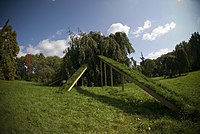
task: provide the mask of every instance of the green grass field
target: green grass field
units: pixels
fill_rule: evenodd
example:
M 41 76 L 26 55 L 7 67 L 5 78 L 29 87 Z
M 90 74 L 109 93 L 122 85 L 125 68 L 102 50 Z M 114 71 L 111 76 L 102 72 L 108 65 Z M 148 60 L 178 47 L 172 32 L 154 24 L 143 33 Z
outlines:
M 58 93 L 59 87 L 48 87 L 37 83 L 21 81 L 0 81 L 0 133 L 4 134 L 9 133 L 21 133 L 19 134 L 36 133 L 38 134 L 43 133 L 156 133 L 184 133 L 188 134 L 193 133 L 195 134 L 200 132 L 200 120 L 192 121 L 191 119 L 182 117 L 177 113 L 173 113 L 167 108 L 154 99 L 141 89 L 133 84 L 126 84 L 124 93 L 121 91 L 121 87 L 79 87 L 75 88 L 70 92 L 63 93 Z M 195 107 L 199 107 L 200 84 L 198 81 L 200 75 L 200 71 L 193 72 L 185 76 L 172 79 L 163 80 L 162 78 L 157 78 L 156 81 L 160 83 L 184 98 L 183 101 L 187 101 Z

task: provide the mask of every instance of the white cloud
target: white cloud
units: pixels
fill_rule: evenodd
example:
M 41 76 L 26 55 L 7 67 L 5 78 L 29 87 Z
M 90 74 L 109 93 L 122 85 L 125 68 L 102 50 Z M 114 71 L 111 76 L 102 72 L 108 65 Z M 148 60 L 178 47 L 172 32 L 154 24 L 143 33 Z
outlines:
M 164 26 L 159 26 L 156 28 L 150 33 L 145 33 L 143 36 L 143 40 L 152 40 L 150 41 L 154 40 L 158 37 L 167 33 L 172 30 L 176 27 L 176 24 L 173 22 L 172 21 L 169 25 L 168 23 L 163 27 Z
M 167 48 L 163 48 L 165 49 L 161 49 L 157 52 L 153 52 L 149 54 L 148 54 L 147 58 L 151 59 L 155 59 L 159 57 L 164 54 L 168 54 L 166 53 L 173 51 Z
M 27 54 L 23 52 L 25 48 L 23 45 L 21 45 L 19 46 L 20 50 L 17 56 L 18 57 L 25 56 Z
M 55 38 L 55 37 L 63 34 L 64 33 L 64 29 L 61 29 L 57 31 L 51 36 L 51 38 Z
M 69 47 L 68 41 L 69 43 L 69 38 L 66 40 L 52 40 L 46 39 L 41 41 L 35 46 L 34 46 L 30 44 L 29 45 L 26 49 L 25 52 L 22 51 L 25 49 L 22 45 L 21 47 L 20 50 L 20 54 L 19 52 L 18 57 L 25 55 L 26 53 L 31 54 L 37 54 L 42 53 L 46 56 L 57 56 L 62 57 L 64 56 L 63 51 L 68 47 Z
M 108 30 L 108 33 L 111 34 L 111 33 L 114 34 L 117 32 L 122 32 L 126 33 L 127 37 L 128 36 L 130 28 L 129 26 L 121 24 L 122 23 L 116 23 L 112 24 Z
M 143 31 L 150 28 L 151 26 L 151 21 L 147 20 L 144 22 L 144 23 L 143 27 L 138 27 L 137 30 L 136 29 L 133 33 L 134 37 L 139 37 L 141 33 L 145 32 Z
M 56 35 L 62 35 L 64 31 L 64 29 L 59 29 L 61 30 L 56 31 Z
M 177 0 L 177 2 L 182 2 L 184 0 Z

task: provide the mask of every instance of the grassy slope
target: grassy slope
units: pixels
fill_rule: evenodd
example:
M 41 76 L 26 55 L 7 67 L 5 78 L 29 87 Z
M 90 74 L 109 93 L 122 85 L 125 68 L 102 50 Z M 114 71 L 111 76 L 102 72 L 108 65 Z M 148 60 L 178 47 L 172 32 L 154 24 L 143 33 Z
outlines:
M 182 101 L 190 105 L 191 109 L 196 110 L 200 113 L 200 79 L 200 71 L 195 71 L 197 72 L 192 72 L 184 76 L 171 79 L 164 79 L 160 77 L 154 79 L 156 80 L 163 85 L 167 87 L 176 94 L 179 95 Z
M 101 88 L 97 87 L 90 88 L 86 87 L 80 87 L 64 94 L 54 93 L 59 89 L 56 87 L 47 87 L 34 83 L 19 81 L 0 81 L 0 133 L 84 133 L 82 132 L 91 133 L 164 133 L 198 133 L 200 130 L 199 122 L 193 122 L 189 120 L 184 120 L 177 118 L 172 113 L 153 98 L 136 86 L 132 84 L 126 84 L 124 93 L 119 86 L 114 88 L 106 87 Z
M 130 76 L 133 78 L 137 81 L 150 88 L 154 90 L 158 93 L 165 97 L 165 98 L 169 100 L 178 106 L 181 107 L 181 111 L 185 113 L 186 114 L 199 114 L 200 116 L 200 111 L 193 102 L 190 103 L 187 98 L 183 98 L 185 97 L 181 95 L 186 93 L 179 94 L 179 92 L 174 92 L 175 89 L 169 87 L 172 85 L 168 86 L 167 86 L 161 83 L 159 83 L 143 75 L 136 70 L 131 69 L 125 65 L 119 63 L 111 59 L 104 56 L 99 56 L 99 58 L 111 64 L 115 67 L 123 72 L 129 76 Z M 191 81 L 193 82 L 198 80 L 200 79 L 200 75 L 196 76 L 196 74 L 192 79 Z M 200 91 L 198 89 L 197 91 L 195 87 L 194 91 L 195 90 L 198 92 Z M 190 83 L 192 84 L 194 83 Z
M 79 75 L 80 77 L 80 75 L 87 67 L 87 65 L 83 65 L 71 76 L 63 86 L 64 87 L 60 90 L 64 91 L 62 90 L 68 90 L 72 85 L 78 77 Z

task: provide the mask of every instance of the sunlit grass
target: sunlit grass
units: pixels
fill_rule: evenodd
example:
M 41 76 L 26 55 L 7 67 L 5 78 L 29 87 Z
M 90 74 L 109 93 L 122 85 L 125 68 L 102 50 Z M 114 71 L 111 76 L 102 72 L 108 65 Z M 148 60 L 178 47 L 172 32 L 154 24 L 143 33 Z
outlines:
M 199 122 L 193 122 L 190 120 L 180 118 L 182 117 L 177 117 L 177 114 L 173 113 L 167 108 L 161 104 L 138 87 L 133 84 L 125 84 L 125 92 L 122 92 L 121 87 L 81 87 L 73 88 L 71 92 L 62 93 L 56 93 L 59 87 L 47 87 L 40 84 L 21 81 L 0 81 L 0 133 L 25 133 L 23 134 L 31 133 L 198 133 L 200 130 Z

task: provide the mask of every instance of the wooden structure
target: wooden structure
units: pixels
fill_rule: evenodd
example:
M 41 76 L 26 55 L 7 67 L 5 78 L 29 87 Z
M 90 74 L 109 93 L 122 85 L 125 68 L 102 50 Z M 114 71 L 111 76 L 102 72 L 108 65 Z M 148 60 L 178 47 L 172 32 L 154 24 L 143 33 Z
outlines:
M 134 83 L 145 91 L 149 94 L 155 98 L 163 104 L 170 109 L 174 111 L 178 111 L 180 110 L 176 107 L 177 106 L 169 101 L 170 100 L 165 99 L 165 97 L 155 91 L 155 89 L 153 89 L 148 86 L 144 85 L 144 83 L 139 82 L 137 79 L 132 76 L 126 73 L 128 72 L 124 71 L 118 67 L 120 66 L 124 66 L 124 65 L 115 61 L 114 61 L 116 64 L 111 63 L 113 62 L 109 62 L 114 60 L 107 58 L 108 57 L 100 56 L 99 55 L 100 60 L 101 77 L 101 85 L 103 85 L 103 79 L 102 66 L 103 64 L 101 63 L 104 63 L 104 75 L 105 75 L 104 77 L 105 85 L 107 85 L 106 70 L 106 65 L 110 66 L 110 70 L 114 69 L 115 70 L 119 73 L 121 74 L 122 80 L 122 90 L 124 90 L 124 76 L 126 76 L 128 78 L 132 79 Z M 113 84 L 113 80 L 112 71 L 110 71 L 111 79 L 111 87 Z M 116 65 L 117 63 L 119 66 Z M 151 84 L 153 84 L 152 82 Z
M 66 84 L 65 83 L 62 87 L 62 91 L 64 89 L 67 89 L 67 91 L 70 91 L 73 87 L 78 81 L 87 69 L 87 65 L 84 65 L 80 67 L 67 81 Z

